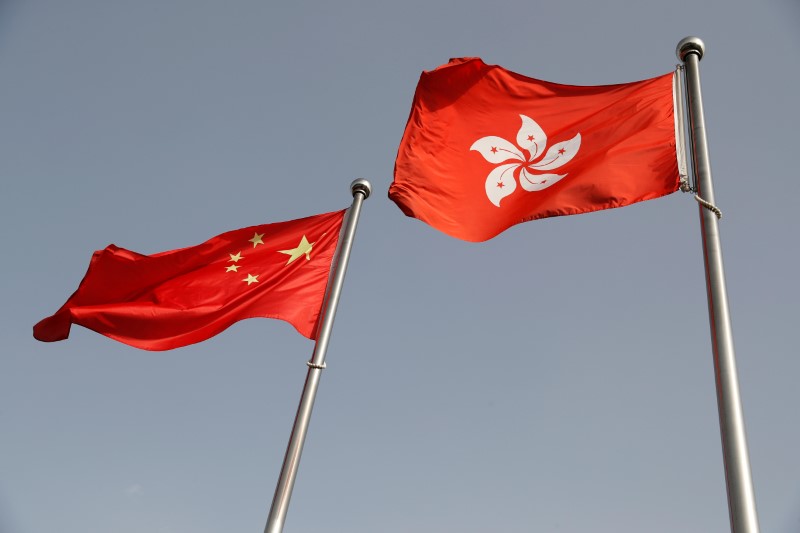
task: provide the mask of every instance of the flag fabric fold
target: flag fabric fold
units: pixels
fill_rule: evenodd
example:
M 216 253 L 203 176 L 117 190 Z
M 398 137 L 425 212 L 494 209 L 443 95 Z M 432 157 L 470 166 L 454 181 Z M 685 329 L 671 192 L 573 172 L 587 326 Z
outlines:
M 528 78 L 476 58 L 460 58 L 421 75 L 396 160 L 394 179 L 388 195 L 408 217 L 415 217 L 449 235 L 469 241 L 485 241 L 516 224 L 540 218 L 576 214 L 623 206 L 672 193 L 678 189 L 680 180 L 676 150 L 672 73 L 639 82 L 601 86 L 569 86 Z
M 87 272 L 77 290 L 57 312 L 34 326 L 34 338 L 47 342 L 67 339 L 72 324 L 77 324 L 134 347 L 150 350 L 167 350 L 203 341 L 219 333 L 237 321 L 256 317 L 275 318 L 289 322 L 305 337 L 316 339 L 319 316 L 344 216 L 345 210 L 295 220 L 249 227 L 224 233 L 196 246 L 149 255 L 144 255 L 111 245 L 94 253 Z

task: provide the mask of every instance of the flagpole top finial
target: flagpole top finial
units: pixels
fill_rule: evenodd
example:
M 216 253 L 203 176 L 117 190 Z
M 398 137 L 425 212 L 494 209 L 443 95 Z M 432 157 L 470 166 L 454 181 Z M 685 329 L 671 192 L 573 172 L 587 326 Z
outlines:
M 682 39 L 678 44 L 676 48 L 676 54 L 681 61 L 684 61 L 687 55 L 691 53 L 696 53 L 698 56 L 698 60 L 703 58 L 705 46 L 702 40 L 699 37 L 689 36 Z
M 363 194 L 365 200 L 370 196 L 372 187 L 369 181 L 365 179 L 360 178 L 355 180 L 351 184 L 351 191 L 354 197 L 357 192 Z

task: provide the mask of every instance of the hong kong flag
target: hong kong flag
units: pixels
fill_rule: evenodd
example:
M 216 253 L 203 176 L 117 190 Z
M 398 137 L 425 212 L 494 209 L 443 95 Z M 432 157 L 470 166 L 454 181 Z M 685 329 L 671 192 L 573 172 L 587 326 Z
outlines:
M 411 113 L 397 154 L 394 179 L 388 195 L 406 215 L 417 218 L 449 235 L 469 241 L 486 241 L 515 224 L 541 218 L 582 213 L 623 206 L 675 192 L 680 184 L 676 146 L 676 123 L 672 73 L 639 82 L 601 86 L 569 86 L 528 78 L 474 58 L 462 58 L 422 74 L 416 90 Z
M 236 321 L 256 317 L 275 318 L 287 321 L 306 337 L 316 339 L 320 312 L 345 211 L 339 211 L 295 220 L 249 227 L 224 233 L 196 246 L 149 255 L 144 255 L 111 245 L 94 253 L 87 272 L 77 290 L 57 312 L 34 326 L 33 336 L 40 341 L 59 341 L 67 338 L 72 324 L 78 324 L 131 346 L 151 350 L 166 350 L 199 342 L 219 333 Z

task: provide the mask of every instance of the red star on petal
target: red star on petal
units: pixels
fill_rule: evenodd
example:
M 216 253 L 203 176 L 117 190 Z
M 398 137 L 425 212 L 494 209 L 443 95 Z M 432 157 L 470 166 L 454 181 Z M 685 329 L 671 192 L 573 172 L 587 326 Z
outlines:
M 497 182 L 497 186 L 498 188 L 502 188 L 504 187 L 504 183 L 501 181 L 502 182 Z
M 534 140 L 534 136 L 532 135 L 530 135 L 527 137 L 528 141 L 532 141 Z
M 559 155 L 560 154 L 564 154 L 565 153 L 565 149 L 562 148 L 558 150 Z
M 492 153 L 497 153 L 497 149 L 496 147 L 492 147 L 491 150 Z

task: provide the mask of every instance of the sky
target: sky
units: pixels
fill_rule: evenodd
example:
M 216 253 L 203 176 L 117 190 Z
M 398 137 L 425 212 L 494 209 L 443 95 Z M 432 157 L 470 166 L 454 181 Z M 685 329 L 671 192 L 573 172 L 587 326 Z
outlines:
M 164 352 L 139 351 L 77 326 L 65 342 L 46 344 L 32 339 L 32 324 L 53 313 L 78 286 L 93 251 L 112 243 L 145 254 L 197 244 L 223 231 L 341 209 L 351 204 L 349 185 L 356 177 L 371 180 L 374 193 L 364 204 L 285 530 L 358 533 L 431 532 L 729 532 L 697 203 L 681 193 L 619 209 L 520 224 L 484 243 L 461 242 L 403 214 L 386 196 L 419 74 L 457 57 L 476 56 L 524 75 L 565 84 L 602 85 L 646 79 L 675 69 L 675 45 L 687 34 L 702 37 L 707 48 L 700 65 L 706 119 L 742 399 L 761 531 L 775 533 L 800 532 L 800 360 L 794 334 L 798 317 L 797 129 L 800 76 L 800 6 L 793 0 L 482 2 L 355 2 L 1 0 L 0 5 L 0 232 L 4 254 L 0 332 L 0 533 L 203 533 L 263 531 L 314 344 L 280 320 L 249 319 L 200 344 Z

